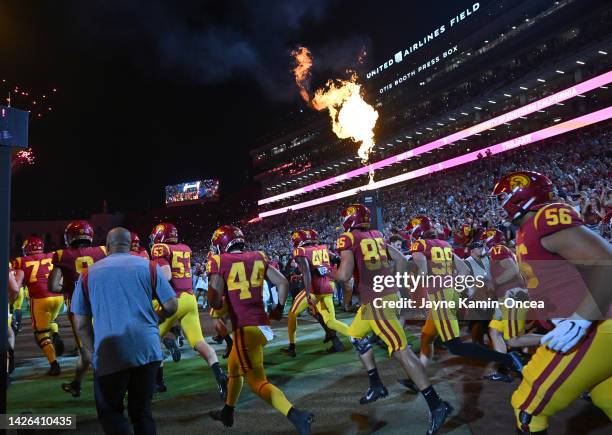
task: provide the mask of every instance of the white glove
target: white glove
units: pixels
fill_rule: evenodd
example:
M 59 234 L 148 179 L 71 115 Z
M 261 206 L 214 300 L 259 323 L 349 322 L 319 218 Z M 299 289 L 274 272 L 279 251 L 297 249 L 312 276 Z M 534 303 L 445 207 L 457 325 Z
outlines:
M 570 318 L 562 319 L 557 322 L 553 320 L 556 325 L 554 329 L 545 335 L 540 339 L 540 343 L 543 345 L 554 351 L 565 353 L 572 349 L 585 335 L 592 322 L 587 320 L 585 320 L 576 315 L 575 315 Z

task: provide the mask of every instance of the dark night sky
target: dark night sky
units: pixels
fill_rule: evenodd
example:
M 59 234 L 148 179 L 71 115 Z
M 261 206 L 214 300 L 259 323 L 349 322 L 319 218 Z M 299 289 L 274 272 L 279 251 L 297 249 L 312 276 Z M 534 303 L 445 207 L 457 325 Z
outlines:
M 369 64 L 387 57 L 413 38 L 431 30 L 472 1 L 437 2 L 318 0 L 219 1 L 123 0 L 11 0 L 0 3 L 0 78 L 33 89 L 58 88 L 51 116 L 31 122 L 30 143 L 38 157 L 35 165 L 19 169 L 13 179 L 13 205 L 15 217 L 48 217 L 58 213 L 86 216 L 107 198 L 110 210 L 132 210 L 162 206 L 163 185 L 200 178 L 220 177 L 223 191 L 232 192 L 251 182 L 249 151 L 260 136 L 276 129 L 282 116 L 303 107 L 291 78 L 289 51 L 300 42 L 310 47 L 315 57 L 315 82 L 321 82 L 350 65 L 362 45 L 369 47 Z

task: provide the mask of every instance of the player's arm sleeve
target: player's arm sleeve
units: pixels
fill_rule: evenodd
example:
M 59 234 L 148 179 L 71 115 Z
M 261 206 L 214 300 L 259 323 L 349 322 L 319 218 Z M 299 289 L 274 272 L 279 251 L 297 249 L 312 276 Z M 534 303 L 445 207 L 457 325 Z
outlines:
M 340 252 L 347 250 L 352 250 L 352 249 L 354 245 L 354 237 L 350 232 L 346 232 L 342 234 L 341 234 L 339 238 L 337 239 L 336 244 L 336 249 L 339 253 Z
M 206 265 L 206 272 L 208 276 L 212 275 L 213 274 L 219 274 L 220 272 L 220 256 L 218 255 L 209 255 L 207 264 Z
M 73 293 L 71 303 L 71 313 L 76 314 L 87 316 L 92 316 L 91 305 L 88 297 L 83 290 L 83 286 L 82 282 L 83 276 L 80 276 L 78 280 Z
M 157 272 L 156 275 L 156 292 L 157 298 L 162 305 L 171 299 L 176 297 L 175 293 L 170 284 L 169 281 L 165 280 L 164 276 L 159 265 L 156 265 Z
M 410 252 L 412 256 L 416 252 L 424 253 L 426 249 L 426 244 L 424 240 L 421 239 L 414 242 L 410 245 Z
M 151 249 L 151 261 L 155 262 L 160 266 L 170 266 L 169 257 L 170 259 L 170 250 L 166 245 L 162 244 L 155 244 Z

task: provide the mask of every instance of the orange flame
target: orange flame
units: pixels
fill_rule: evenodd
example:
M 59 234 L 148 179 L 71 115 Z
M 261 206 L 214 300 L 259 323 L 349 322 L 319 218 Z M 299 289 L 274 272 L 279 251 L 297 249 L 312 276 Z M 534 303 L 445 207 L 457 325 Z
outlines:
M 295 61 L 296 65 L 294 69 L 292 70 L 295 76 L 295 80 L 304 101 L 308 103 L 310 100 L 309 90 L 311 75 L 310 70 L 313 64 L 313 61 L 311 53 L 308 48 L 301 46 L 296 50 L 292 50 L 291 54 Z
M 350 80 L 329 80 L 324 88 L 317 90 L 311 103 L 313 108 L 319 110 L 328 109 L 332 122 L 333 131 L 341 139 L 350 138 L 356 142 L 362 142 L 357 153 L 363 164 L 368 164 L 370 153 L 374 146 L 374 129 L 379 113 L 361 97 L 361 85 L 357 83 L 357 78 L 354 73 Z M 373 181 L 373 174 L 370 170 L 370 181 Z

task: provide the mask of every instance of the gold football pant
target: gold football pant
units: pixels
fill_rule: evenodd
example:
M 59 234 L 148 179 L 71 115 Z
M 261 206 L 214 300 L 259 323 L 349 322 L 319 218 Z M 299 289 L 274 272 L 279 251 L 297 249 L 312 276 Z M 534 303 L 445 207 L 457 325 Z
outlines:
M 494 319 L 490 321 L 489 328 L 495 329 L 502 333 L 504 340 L 509 340 L 520 336 L 524 334 L 527 314 L 529 310 L 525 308 L 508 308 L 504 303 L 505 298 L 500 298 L 499 301 L 501 305 L 500 311 L 496 310 L 496 314 Z
M 328 328 L 332 329 L 348 337 L 348 326 L 336 319 L 332 294 L 316 295 L 311 293 L 310 298 L 316 309 L 322 316 L 324 321 Z M 297 316 L 302 312 L 308 308 L 308 301 L 306 297 L 306 291 L 302 290 L 296 297 L 292 304 L 291 308 L 288 314 L 288 334 L 290 343 L 295 344 L 297 324 Z
M 51 333 L 58 333 L 58 326 L 56 320 L 64 301 L 63 295 L 41 298 L 30 298 L 30 306 L 32 327 L 37 343 L 47 358 L 50 364 L 56 360 L 56 354 L 52 342 Z
M 233 331 L 233 346 L 228 361 L 228 370 L 229 374 L 228 393 L 226 404 L 234 407 L 240 395 L 243 384 L 244 376 L 252 392 L 264 400 L 286 416 L 292 406 L 282 391 L 268 381 L 263 367 L 263 349 L 268 340 L 257 326 L 246 326 Z
M 531 432 L 542 431 L 548 427 L 548 418 L 564 409 L 585 391 L 590 391 L 593 403 L 600 408 L 612 419 L 612 365 L 607 357 L 612 347 L 612 320 L 607 320 L 598 323 L 570 353 L 563 354 L 552 351 L 543 346 L 539 347 L 534 355 L 522 372 L 523 380 L 512 396 L 512 405 L 516 413 L 518 427 L 528 426 Z
M 431 308 L 428 317 L 428 322 L 431 317 L 431 319 L 435 325 L 436 330 L 444 343 L 460 336 L 460 331 L 457 316 L 457 308 L 440 307 L 435 309 Z M 428 300 L 438 302 L 445 301 L 455 301 L 455 307 L 458 306 L 458 293 L 452 288 L 442 290 L 438 290 L 433 292 L 428 292 Z M 427 326 L 431 327 L 431 323 Z
M 391 294 L 382 297 L 380 303 L 371 302 L 360 307 L 356 315 L 348 329 L 348 335 L 353 338 L 363 338 L 372 331 L 386 343 L 388 349 L 389 355 L 396 351 L 404 349 L 407 345 L 407 338 L 399 320 L 395 309 L 381 307 L 377 309 L 375 305 L 381 306 L 384 301 L 392 301 L 397 302 L 398 298 L 396 294 Z
M 160 337 L 164 337 L 176 322 L 180 322 L 183 333 L 193 349 L 197 343 L 204 340 L 199 317 L 197 301 L 194 295 L 183 291 L 178 299 L 178 307 L 176 312 L 172 316 L 168 318 L 159 326 L 160 330 Z

